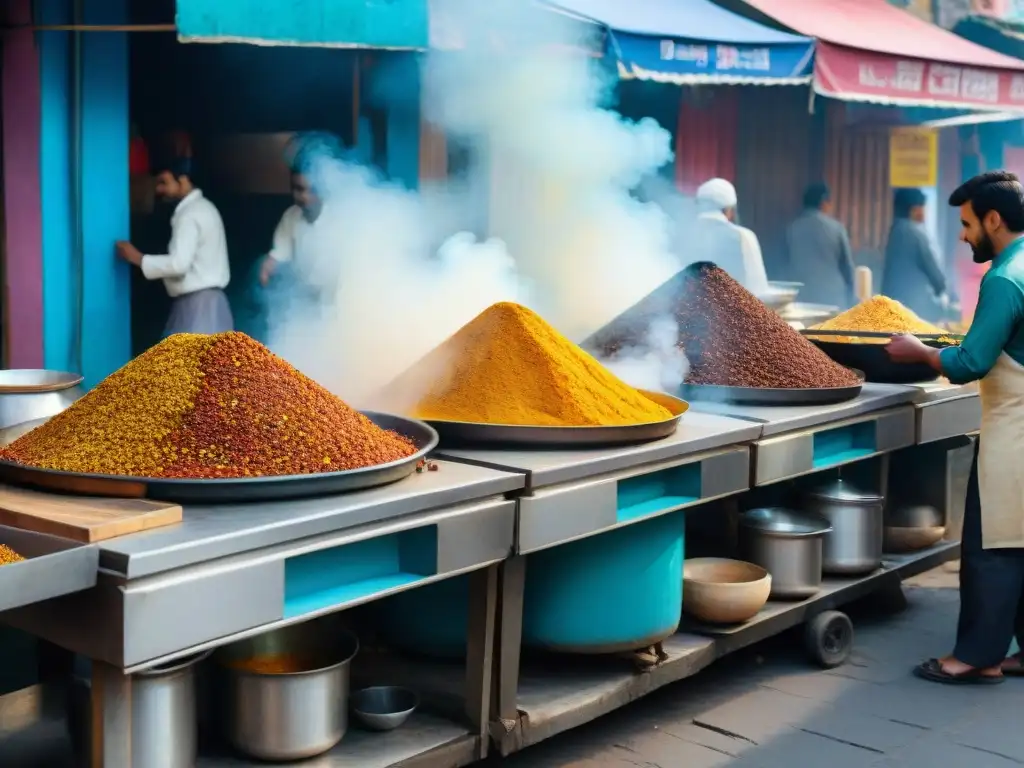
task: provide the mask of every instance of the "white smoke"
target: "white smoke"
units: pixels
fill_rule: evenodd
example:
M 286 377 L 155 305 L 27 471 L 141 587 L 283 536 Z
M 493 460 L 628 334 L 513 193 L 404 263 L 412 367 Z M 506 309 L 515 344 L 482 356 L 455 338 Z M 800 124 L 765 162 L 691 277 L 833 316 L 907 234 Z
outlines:
M 596 29 L 521 0 L 452 0 L 442 5 L 459 29 L 460 50 L 425 55 L 422 99 L 432 123 L 473 150 L 467 189 L 487 190 L 487 231 L 496 238 L 482 243 L 469 233 L 454 232 L 438 252 L 436 221 L 472 221 L 481 197 L 452 191 L 426 196 L 390 186 L 366 170 L 323 159 L 316 173 L 329 221 L 312 253 L 316 266 L 310 273 L 326 298 L 320 305 L 291 305 L 272 322 L 271 347 L 333 391 L 357 405 L 495 301 L 517 300 L 532 307 L 572 340 L 582 340 L 673 275 L 680 268 L 670 246 L 670 221 L 661 207 L 632 198 L 630 190 L 671 159 L 670 135 L 651 119 L 632 123 L 599 106 L 609 82 L 594 60 L 581 52 L 582 32 Z M 658 361 L 673 356 L 659 347 Z M 666 364 L 679 371 L 677 356 Z

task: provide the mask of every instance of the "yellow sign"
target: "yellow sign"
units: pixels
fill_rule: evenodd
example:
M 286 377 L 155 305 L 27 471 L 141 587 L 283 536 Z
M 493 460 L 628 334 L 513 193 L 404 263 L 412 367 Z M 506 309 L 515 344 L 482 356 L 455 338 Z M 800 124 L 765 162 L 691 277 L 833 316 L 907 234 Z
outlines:
M 915 187 L 935 187 L 938 183 L 938 132 L 933 129 L 914 127 L 901 127 L 892 129 L 890 136 L 890 186 L 894 188 Z

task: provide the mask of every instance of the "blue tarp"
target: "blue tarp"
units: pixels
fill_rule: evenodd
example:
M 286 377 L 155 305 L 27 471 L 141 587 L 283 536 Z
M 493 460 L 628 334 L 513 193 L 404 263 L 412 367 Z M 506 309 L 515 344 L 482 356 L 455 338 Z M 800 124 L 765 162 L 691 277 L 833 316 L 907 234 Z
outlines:
M 420 49 L 427 48 L 429 23 L 428 0 L 176 0 L 178 35 L 183 42 L 232 42 L 271 45 L 288 45 L 359 48 Z
M 609 53 L 618 59 L 620 76 L 681 84 L 804 84 L 810 81 L 813 64 L 813 39 L 773 29 L 719 7 L 708 0 L 552 0 L 549 4 L 605 25 L 609 30 Z

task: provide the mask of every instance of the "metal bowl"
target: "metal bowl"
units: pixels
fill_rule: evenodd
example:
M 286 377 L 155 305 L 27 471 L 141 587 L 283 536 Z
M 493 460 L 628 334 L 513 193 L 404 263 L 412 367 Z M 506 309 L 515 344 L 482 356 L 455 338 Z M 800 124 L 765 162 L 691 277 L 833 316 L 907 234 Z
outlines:
M 351 699 L 351 707 L 354 715 L 368 729 L 376 731 L 390 731 L 402 725 L 412 714 L 419 705 L 419 697 L 414 691 L 396 686 L 376 686 L 363 689 L 354 693 Z
M 338 624 L 338 614 L 287 627 L 238 642 L 219 651 L 215 657 L 227 674 L 227 737 L 233 747 L 246 754 L 262 760 L 291 761 L 307 758 L 327 752 L 343 738 L 348 726 L 347 710 L 350 664 L 358 649 L 358 638 Z M 294 654 L 308 661 L 308 670 L 291 673 L 262 673 L 238 668 L 232 663 L 257 656 L 271 655 Z
M 945 517 L 942 511 L 936 507 L 924 504 L 906 504 L 902 505 L 891 505 L 885 512 L 885 524 L 890 527 L 899 528 L 929 528 L 940 527 L 945 524 Z
M 934 526 L 930 527 L 884 527 L 884 533 L 883 548 L 886 553 L 895 554 L 914 552 L 928 548 L 937 544 L 942 540 L 946 532 L 945 526 Z
M 715 624 L 735 624 L 745 622 L 754 617 L 766 605 L 771 589 L 771 576 L 766 569 L 754 564 L 737 560 L 718 558 L 698 558 L 684 561 L 683 574 L 683 609 L 691 617 L 701 622 Z

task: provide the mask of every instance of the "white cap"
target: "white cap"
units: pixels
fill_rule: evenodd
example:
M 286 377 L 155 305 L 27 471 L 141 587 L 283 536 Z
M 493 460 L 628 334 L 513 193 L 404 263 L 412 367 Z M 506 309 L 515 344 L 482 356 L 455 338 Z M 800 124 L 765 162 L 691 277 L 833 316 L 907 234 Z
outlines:
M 711 209 L 723 210 L 736 207 L 738 200 L 736 190 L 732 183 L 722 178 L 713 178 L 703 183 L 698 189 L 696 195 L 698 202 L 705 204 Z

